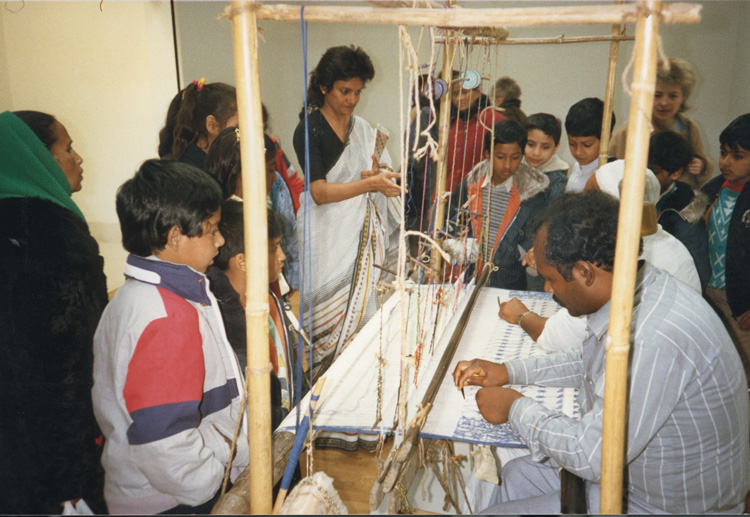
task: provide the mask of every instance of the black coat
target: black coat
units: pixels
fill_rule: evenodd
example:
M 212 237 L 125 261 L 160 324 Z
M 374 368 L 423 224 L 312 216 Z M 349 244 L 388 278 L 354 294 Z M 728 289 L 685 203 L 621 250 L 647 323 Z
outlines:
M 750 310 L 750 183 L 745 183 L 736 202 L 730 221 L 727 240 L 726 255 L 726 295 L 733 317 L 737 317 Z M 702 191 L 709 196 L 711 208 L 718 197 L 724 180 L 723 176 L 717 176 L 703 186 Z
M 103 260 L 85 222 L 75 214 L 49 201 L 33 198 L 0 199 L 0 350 L 0 486 L 3 492 L 0 510 L 4 513 L 61 513 L 60 502 L 83 496 L 94 511 L 104 511 L 102 496 L 103 473 L 100 463 L 101 447 L 95 443 L 100 433 L 94 417 L 91 394 L 93 379 L 93 335 L 107 300 L 106 280 L 103 271 Z

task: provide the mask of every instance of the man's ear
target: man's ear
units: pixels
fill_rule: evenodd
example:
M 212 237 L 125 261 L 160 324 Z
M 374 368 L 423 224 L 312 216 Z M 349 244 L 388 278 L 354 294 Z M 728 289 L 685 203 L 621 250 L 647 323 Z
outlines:
M 166 246 L 174 251 L 177 251 L 179 247 L 180 239 L 183 235 L 183 234 L 177 225 L 175 225 L 169 229 Z
M 208 134 L 213 135 L 217 135 L 221 130 L 221 125 L 214 115 L 208 115 L 205 121 L 206 127 Z
M 583 279 L 586 287 L 591 287 L 596 279 L 596 267 L 589 262 L 585 261 L 578 261 L 573 267 L 574 271 Z
M 246 272 L 246 262 L 244 253 L 239 253 L 234 257 L 237 261 L 237 266 L 241 271 Z

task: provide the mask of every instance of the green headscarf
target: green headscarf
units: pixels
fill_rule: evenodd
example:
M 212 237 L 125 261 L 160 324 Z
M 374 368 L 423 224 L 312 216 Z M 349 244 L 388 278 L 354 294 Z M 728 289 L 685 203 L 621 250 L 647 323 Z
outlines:
M 0 198 L 42 198 L 53 202 L 73 212 L 85 220 L 82 212 L 72 199 L 69 181 L 49 151 L 30 128 L 13 113 L 7 111 L 0 114 Z

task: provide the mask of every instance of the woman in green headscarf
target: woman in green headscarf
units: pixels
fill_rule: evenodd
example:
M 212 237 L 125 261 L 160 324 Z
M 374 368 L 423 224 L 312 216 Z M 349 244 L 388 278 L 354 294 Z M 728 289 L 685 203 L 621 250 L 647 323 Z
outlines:
M 101 447 L 95 443 L 100 435 L 93 413 L 91 398 L 93 354 L 92 338 L 102 311 L 107 301 L 106 280 L 98 245 L 91 235 L 82 213 L 70 196 L 80 189 L 82 177 L 81 158 L 73 149 L 70 137 L 62 124 L 49 115 L 37 112 L 3 112 L 0 116 L 0 456 L 0 485 L 3 491 L 2 513 L 61 513 L 63 502 L 83 497 L 95 512 L 107 511 L 102 502 L 102 473 L 99 461 Z

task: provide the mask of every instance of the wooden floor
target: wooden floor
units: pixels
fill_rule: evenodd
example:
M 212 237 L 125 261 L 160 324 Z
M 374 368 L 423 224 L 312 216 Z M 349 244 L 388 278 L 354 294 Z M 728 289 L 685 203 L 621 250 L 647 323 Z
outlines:
M 378 476 L 377 455 L 360 447 L 355 451 L 351 452 L 333 448 L 315 449 L 313 453 L 313 471 L 318 472 L 322 471 L 334 479 L 334 485 L 350 514 L 370 514 L 369 493 Z M 306 452 L 299 458 L 303 476 L 306 476 Z M 387 457 L 393 442 L 391 437 L 386 442 L 383 460 Z

